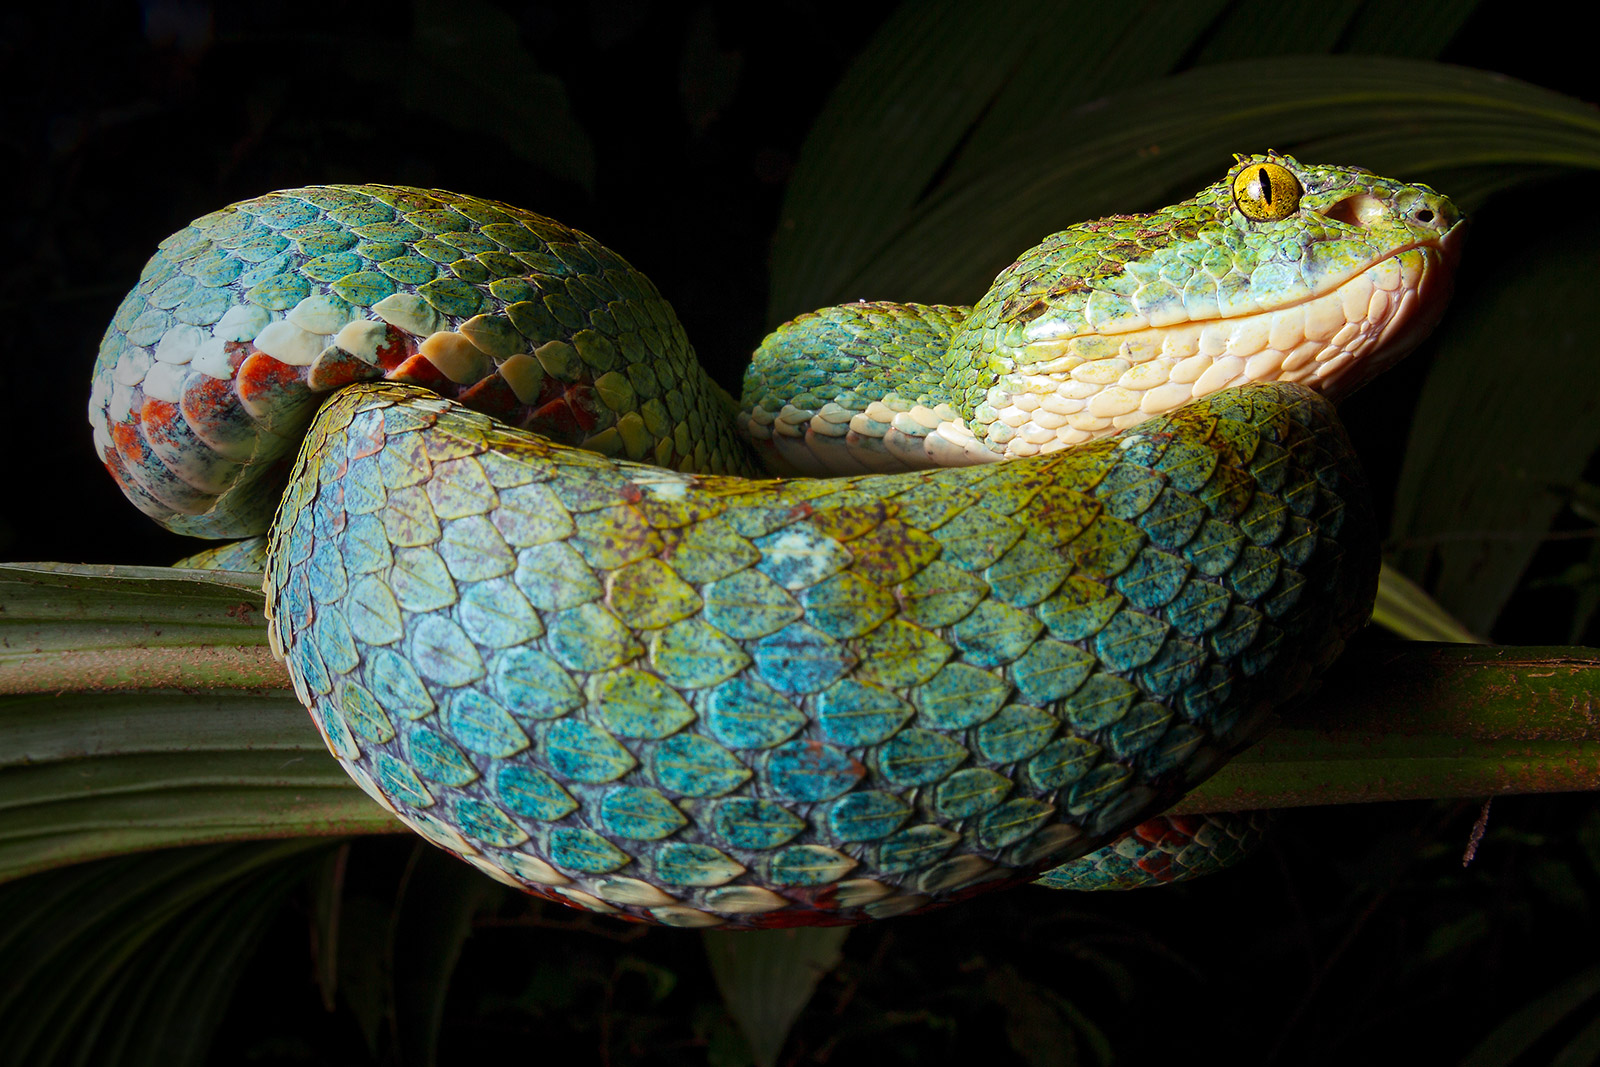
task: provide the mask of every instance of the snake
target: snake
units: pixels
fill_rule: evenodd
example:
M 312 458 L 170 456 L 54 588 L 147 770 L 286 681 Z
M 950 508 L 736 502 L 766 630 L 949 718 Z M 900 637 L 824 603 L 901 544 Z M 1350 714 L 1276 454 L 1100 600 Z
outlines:
M 1373 515 L 1359 461 L 1330 404 L 1419 342 L 1443 314 L 1465 227 L 1461 211 L 1431 188 L 1273 153 L 1237 157 L 1222 178 L 1178 205 L 1072 225 L 1023 253 L 971 307 L 860 301 L 797 316 L 759 344 L 737 402 L 703 371 L 672 309 L 649 280 L 593 237 L 526 210 L 466 195 L 386 185 L 327 185 L 278 191 L 205 215 L 161 243 L 103 335 L 88 405 L 96 452 L 132 503 L 175 533 L 234 541 L 186 563 L 262 571 L 270 642 L 332 754 L 363 791 L 417 833 L 502 882 L 547 900 L 665 926 L 743 928 L 850 923 L 910 914 L 1023 882 L 1091 887 L 1179 876 L 1196 853 L 1237 851 L 1247 833 L 1159 814 L 1248 743 L 1330 663 L 1371 613 L 1379 558 Z

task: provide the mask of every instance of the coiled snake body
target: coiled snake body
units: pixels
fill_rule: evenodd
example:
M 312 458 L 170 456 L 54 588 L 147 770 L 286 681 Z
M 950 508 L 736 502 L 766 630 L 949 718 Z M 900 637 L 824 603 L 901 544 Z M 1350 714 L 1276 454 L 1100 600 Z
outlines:
M 1275 155 L 1241 158 L 1225 179 L 1172 209 L 1081 224 L 1023 254 L 973 309 L 860 303 L 800 317 L 757 351 L 740 414 L 700 369 L 673 314 L 648 280 L 589 237 L 519 209 L 453 194 L 380 186 L 288 189 L 208 215 L 164 242 L 105 334 L 89 409 L 98 451 L 131 500 L 174 530 L 219 538 L 272 532 L 265 565 L 272 642 L 333 753 L 364 790 L 433 842 L 520 889 L 592 909 L 681 926 L 832 923 L 895 915 L 1026 879 L 1121 835 L 1210 773 L 1337 651 L 1370 611 L 1377 553 L 1359 468 L 1322 392 L 1348 387 L 1415 342 L 1439 316 L 1461 232 L 1455 207 L 1430 189 Z M 750 451 L 735 426 L 778 468 L 844 477 L 748 481 Z M 1110 861 L 1064 869 L 1054 880 L 1114 881 Z M 211 564 L 249 565 L 257 549 L 213 552 Z

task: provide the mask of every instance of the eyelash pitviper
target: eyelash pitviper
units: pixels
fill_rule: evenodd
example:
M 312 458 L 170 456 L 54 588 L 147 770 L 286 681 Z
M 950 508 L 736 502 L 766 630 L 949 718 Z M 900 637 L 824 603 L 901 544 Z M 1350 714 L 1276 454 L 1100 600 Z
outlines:
M 206 216 L 164 242 L 104 336 L 89 409 L 98 451 L 131 500 L 176 531 L 218 537 L 262 534 L 277 511 L 265 567 L 272 641 L 334 754 L 362 787 L 416 830 L 496 877 L 547 898 L 677 926 L 831 923 L 901 914 L 1022 880 L 1122 834 L 1210 773 L 1337 652 L 1371 608 L 1378 552 L 1359 467 L 1322 391 L 1345 389 L 1411 345 L 1439 317 L 1462 232 L 1455 207 L 1426 187 L 1275 155 L 1241 158 L 1225 179 L 1171 209 L 1073 226 L 1022 255 L 973 309 L 860 303 L 800 317 L 757 351 L 741 412 L 701 371 L 675 317 L 650 282 L 590 237 L 525 211 L 454 194 L 377 186 L 288 189 Z M 834 479 L 755 480 L 737 424 L 779 468 L 854 472 Z M 261 565 L 259 548 L 213 552 L 211 565 Z

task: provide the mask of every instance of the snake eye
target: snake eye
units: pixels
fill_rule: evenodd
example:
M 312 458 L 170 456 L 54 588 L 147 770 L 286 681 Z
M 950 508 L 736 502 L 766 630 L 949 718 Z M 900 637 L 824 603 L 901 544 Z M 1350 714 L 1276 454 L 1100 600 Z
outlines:
M 1249 164 L 1234 178 L 1233 189 L 1234 200 L 1240 212 L 1252 221 L 1265 222 L 1282 220 L 1297 211 L 1303 189 L 1293 173 L 1278 163 L 1266 162 Z

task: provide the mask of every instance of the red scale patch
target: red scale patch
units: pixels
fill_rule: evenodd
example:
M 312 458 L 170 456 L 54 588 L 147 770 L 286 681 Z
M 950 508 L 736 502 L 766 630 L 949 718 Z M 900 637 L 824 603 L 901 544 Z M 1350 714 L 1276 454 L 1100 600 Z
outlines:
M 459 387 L 425 357 L 419 354 L 410 356 L 387 373 L 387 378 L 393 381 L 409 383 L 426 388 L 446 397 L 454 397 Z
M 268 430 L 279 431 L 302 420 L 307 409 L 315 399 L 306 381 L 308 368 L 288 365 L 257 350 L 240 364 L 235 379 L 240 400 L 248 412 Z
M 131 476 L 121 455 L 116 450 L 104 452 L 102 459 L 107 470 L 128 499 L 136 505 L 140 511 L 158 521 L 162 521 L 173 516 L 175 512 L 152 495 Z M 112 427 L 114 438 L 116 428 Z
M 328 393 L 358 382 L 377 379 L 383 376 L 382 370 L 343 350 L 330 348 L 313 363 L 307 378 L 307 385 L 314 392 L 319 394 Z
M 385 342 L 376 350 L 377 366 L 384 372 L 393 372 L 417 352 L 417 339 L 392 325 L 387 326 Z
M 180 405 L 183 416 L 197 437 L 220 455 L 245 458 L 253 454 L 256 435 L 254 422 L 241 403 L 232 379 L 219 379 L 203 373 L 190 375 Z
M 199 490 L 212 495 L 220 494 L 233 484 L 242 468 L 238 463 L 222 458 L 196 435 L 178 405 L 146 396 L 140 413 L 142 434 L 148 445 L 165 466 L 182 480 Z
M 182 514 L 197 514 L 209 507 L 213 499 L 210 495 L 200 493 L 180 480 L 168 470 L 144 439 L 137 407 L 128 421 L 110 426 L 110 435 L 125 466 L 126 473 L 164 506 Z
M 477 411 L 508 423 L 514 423 L 514 416 L 522 406 L 508 382 L 498 374 L 492 374 L 462 391 L 457 398 L 460 402 Z
M 544 404 L 536 409 L 524 424 L 524 428 L 532 432 L 541 434 L 559 442 L 576 444 L 585 438 L 582 422 L 564 397 Z

